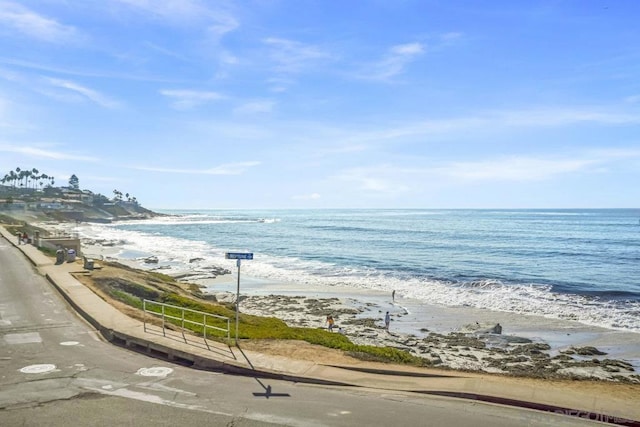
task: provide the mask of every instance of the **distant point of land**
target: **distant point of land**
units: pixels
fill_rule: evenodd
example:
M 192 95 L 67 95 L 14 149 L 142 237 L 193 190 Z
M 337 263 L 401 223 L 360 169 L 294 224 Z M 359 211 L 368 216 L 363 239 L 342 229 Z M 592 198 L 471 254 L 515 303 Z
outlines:
M 137 198 L 115 189 L 111 198 L 85 189 L 80 189 L 78 179 L 74 174 L 69 180 L 69 186 L 54 187 L 54 179 L 44 174 L 39 174 L 38 169 L 22 170 L 16 167 L 16 172 L 12 171 L 0 179 L 0 215 L 27 222 L 57 221 L 62 222 L 95 222 L 106 223 L 123 220 L 146 219 L 163 215 L 145 208 L 138 202 Z

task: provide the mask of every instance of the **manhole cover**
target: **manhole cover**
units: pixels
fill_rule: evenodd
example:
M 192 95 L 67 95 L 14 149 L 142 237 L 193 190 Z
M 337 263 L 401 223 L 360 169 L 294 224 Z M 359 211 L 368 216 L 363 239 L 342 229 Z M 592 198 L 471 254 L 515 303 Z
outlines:
M 152 368 L 142 368 L 137 371 L 137 374 L 143 376 L 159 377 L 163 377 L 168 375 L 173 372 L 173 368 L 161 367 L 154 367 Z
M 52 371 L 56 369 L 56 366 L 52 364 L 35 364 L 37 365 L 32 365 L 24 367 L 20 369 L 20 372 L 25 373 L 31 374 L 35 374 L 44 373 Z

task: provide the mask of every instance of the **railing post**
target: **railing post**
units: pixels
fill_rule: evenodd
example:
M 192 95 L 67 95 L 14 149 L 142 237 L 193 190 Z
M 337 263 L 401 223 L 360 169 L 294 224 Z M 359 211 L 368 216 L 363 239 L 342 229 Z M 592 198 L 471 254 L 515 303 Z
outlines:
M 163 303 L 162 308 L 162 322 L 163 336 L 166 336 L 165 327 L 165 307 Z
M 206 342 L 207 339 L 207 329 L 210 327 L 216 330 L 224 331 L 223 328 L 214 325 L 209 326 L 207 322 L 208 317 L 214 317 L 220 319 L 226 319 L 227 325 L 226 329 L 227 335 L 227 341 L 230 346 L 230 337 L 231 319 L 225 316 L 221 316 L 204 312 L 192 310 L 187 308 L 166 304 L 149 300 L 143 299 L 143 317 L 144 331 L 147 332 L 146 323 L 147 314 L 156 315 L 160 315 L 162 318 L 162 324 L 163 336 L 166 336 L 166 327 L 167 317 L 173 321 L 181 321 L 181 326 L 183 339 L 187 342 L 185 331 L 187 322 L 192 325 L 201 325 L 203 328 L 203 335 Z M 195 315 L 199 314 L 203 315 L 201 324 L 196 321 L 186 319 L 186 314 L 187 310 Z M 166 309 L 179 310 L 181 311 L 181 316 L 179 317 L 172 315 L 166 313 Z M 155 309 L 151 308 L 147 311 L 147 301 L 152 305 L 155 304 L 161 307 L 161 311 L 155 311 Z
M 181 330 L 183 338 L 185 341 L 186 343 L 186 337 L 184 332 L 185 330 L 185 309 L 183 308 L 181 309 L 182 313 L 182 328 Z
M 207 331 L 206 314 L 207 313 L 203 313 L 203 335 L 206 342 L 207 337 L 206 333 Z

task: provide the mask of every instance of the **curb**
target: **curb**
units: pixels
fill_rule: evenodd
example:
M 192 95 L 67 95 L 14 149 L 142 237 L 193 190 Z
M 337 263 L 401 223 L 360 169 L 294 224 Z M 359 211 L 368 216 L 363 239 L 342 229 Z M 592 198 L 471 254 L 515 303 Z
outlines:
M 257 369 L 201 356 L 181 350 L 159 343 L 105 327 L 74 301 L 72 297 L 46 272 L 44 276 L 79 315 L 97 330 L 106 340 L 114 345 L 149 356 L 201 370 L 220 372 L 234 375 L 320 385 L 347 387 L 366 387 L 356 384 Z M 430 390 L 401 390 L 404 392 L 468 400 L 521 408 L 551 413 L 622 426 L 640 427 L 640 421 L 599 413 L 540 403 L 488 395 L 465 392 Z M 461 378 L 460 376 L 442 375 L 360 367 L 333 365 L 319 365 L 327 367 L 380 375 L 431 378 Z M 6 228 L 0 226 L 0 233 L 10 244 L 19 249 L 28 260 L 37 268 L 49 266 L 47 263 L 38 263 L 7 236 Z M 381 387 L 377 389 L 394 390 L 396 389 Z

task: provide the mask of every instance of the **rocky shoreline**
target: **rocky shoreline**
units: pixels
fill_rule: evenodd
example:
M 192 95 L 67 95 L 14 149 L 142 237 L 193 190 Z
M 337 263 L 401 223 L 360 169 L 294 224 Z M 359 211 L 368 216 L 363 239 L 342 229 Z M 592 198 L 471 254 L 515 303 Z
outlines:
M 640 383 L 640 376 L 627 361 L 607 358 L 606 353 L 592 346 L 574 347 L 553 353 L 549 344 L 513 335 L 492 333 L 493 324 L 476 324 L 468 325 L 455 332 L 443 334 L 423 330 L 425 337 L 393 332 L 393 317 L 390 331 L 385 331 L 382 308 L 373 304 L 364 304 L 358 301 L 335 298 L 308 298 L 304 296 L 290 296 L 278 295 L 256 296 L 248 295 L 241 298 L 242 312 L 255 315 L 277 317 L 291 326 L 319 328 L 325 328 L 327 312 L 337 321 L 334 330 L 345 335 L 355 344 L 393 347 L 410 353 L 426 360 L 431 367 L 548 379 L 585 379 L 635 383 Z M 226 292 L 214 294 L 218 301 L 234 301 L 236 295 Z
M 426 364 L 435 368 L 491 373 L 533 378 L 556 379 L 583 379 L 640 384 L 640 375 L 629 362 L 610 357 L 603 351 L 593 346 L 582 346 L 554 349 L 546 342 L 513 335 L 506 331 L 502 334 L 491 333 L 495 323 L 482 322 L 465 325 L 452 332 L 440 333 L 423 328 L 420 336 L 394 331 L 394 323 L 407 314 L 401 311 L 391 312 L 391 327 L 389 332 L 384 329 L 384 313 L 389 308 L 357 298 L 323 297 L 287 294 L 254 295 L 242 293 L 241 298 L 241 312 L 249 314 L 279 318 L 290 326 L 314 328 L 326 328 L 326 318 L 330 313 L 336 321 L 335 333 L 342 333 L 355 344 L 397 348 L 424 359 Z M 122 260 L 112 255 L 124 242 L 85 238 L 81 240 L 85 252 L 104 259 L 118 261 L 136 268 L 167 273 L 165 268 L 148 262 L 148 257 L 135 260 Z M 173 274 L 177 280 L 199 284 L 204 290 L 217 288 L 204 285 L 211 279 L 230 276 L 231 272 L 223 267 L 212 267 L 204 272 L 200 267 L 197 272 L 187 266 L 182 272 Z M 235 292 L 212 291 L 209 296 L 220 302 L 235 302 Z M 198 263 L 198 259 L 188 261 Z

